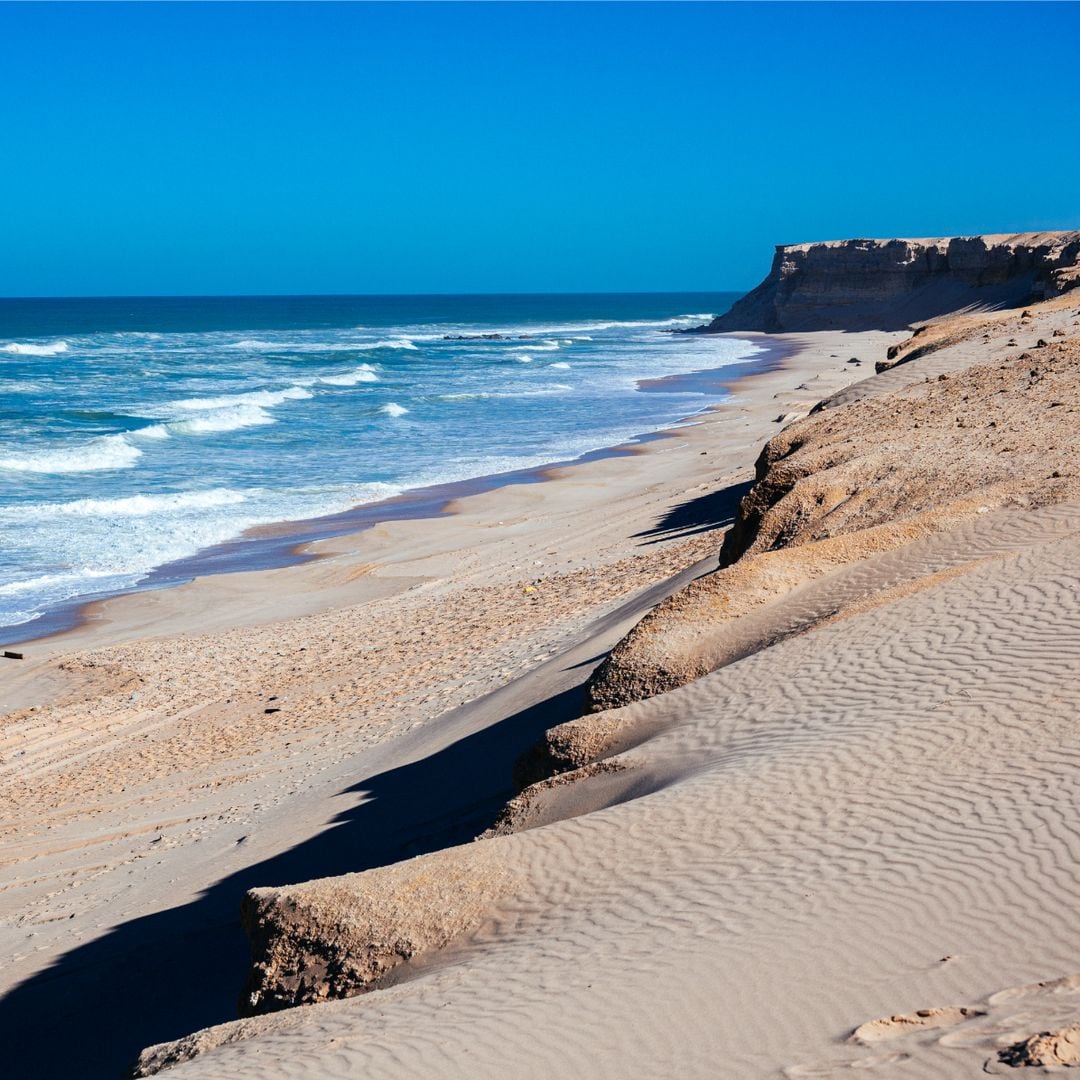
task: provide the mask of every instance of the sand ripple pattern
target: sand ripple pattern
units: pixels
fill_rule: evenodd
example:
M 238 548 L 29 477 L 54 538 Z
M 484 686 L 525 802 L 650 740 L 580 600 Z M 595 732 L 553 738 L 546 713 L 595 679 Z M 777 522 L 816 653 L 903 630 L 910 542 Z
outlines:
M 627 717 L 669 720 L 666 731 L 635 751 L 651 761 L 655 789 L 636 800 L 503 839 L 530 885 L 486 925 L 461 960 L 367 997 L 268 1018 L 262 1038 L 226 1044 L 176 1069 L 182 1077 L 493 1077 L 830 1076 L 858 1067 L 889 1076 L 937 1078 L 978 1074 L 999 1039 L 1026 1036 L 1080 1004 L 1073 982 L 1057 995 L 1037 988 L 1001 998 L 1000 987 L 1070 973 L 1079 957 L 1080 742 L 1077 738 L 1080 658 L 1080 507 L 1060 506 L 1025 515 L 1026 537 L 984 535 L 995 557 L 923 591 L 791 638 L 668 694 L 626 708 Z M 937 1006 L 957 1009 L 940 1025 L 870 1045 L 846 1040 L 860 1024 Z

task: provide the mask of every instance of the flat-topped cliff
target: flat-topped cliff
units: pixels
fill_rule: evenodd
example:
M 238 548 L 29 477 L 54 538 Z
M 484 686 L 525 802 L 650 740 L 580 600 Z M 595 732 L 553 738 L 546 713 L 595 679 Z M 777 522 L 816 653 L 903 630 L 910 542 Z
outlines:
M 1052 296 L 1080 284 L 1080 231 L 924 239 L 850 240 L 778 246 L 767 278 L 728 311 L 700 329 L 704 332 L 901 329 L 927 319 L 965 309 L 991 309 L 1018 306 Z

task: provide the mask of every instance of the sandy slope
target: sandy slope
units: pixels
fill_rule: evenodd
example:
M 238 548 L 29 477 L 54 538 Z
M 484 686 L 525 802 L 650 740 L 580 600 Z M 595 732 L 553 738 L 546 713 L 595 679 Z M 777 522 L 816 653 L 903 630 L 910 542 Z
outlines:
M 1073 734 L 1080 662 L 1080 506 L 982 519 L 956 540 L 971 561 L 971 571 L 902 600 L 783 643 L 669 694 L 629 707 L 627 722 L 663 718 L 666 730 L 632 753 L 640 763 L 639 797 L 591 814 L 493 841 L 529 882 L 479 929 L 465 959 L 382 993 L 272 1015 L 259 1039 L 226 1045 L 177 1069 L 190 1076 L 667 1076 L 827 1076 L 874 1064 L 910 1077 L 977 1076 L 1000 1041 L 1015 1041 L 1075 1013 L 1080 992 L 985 999 L 1007 987 L 1074 971 L 1078 954 L 1076 862 L 1080 852 L 1074 809 L 1080 793 L 1080 758 Z M 890 1023 L 858 1043 L 846 1039 L 863 1022 L 941 1005 L 970 1009 L 945 1029 Z
M 782 368 L 741 383 L 732 403 L 636 454 L 560 471 L 555 480 L 465 498 L 438 521 L 393 522 L 319 547 L 326 559 L 286 570 L 202 579 L 181 588 L 96 605 L 85 628 L 26 646 L 27 660 L 0 664 L 0 873 L 3 1020 L 26 1033 L 5 1058 L 13 1074 L 115 1076 L 145 1045 L 235 1016 L 248 951 L 237 918 L 243 891 L 381 864 L 471 837 L 489 825 L 510 794 L 512 760 L 549 725 L 581 711 L 576 689 L 609 647 L 703 555 L 715 562 L 715 528 L 727 522 L 761 441 L 778 428 L 777 416 L 797 414 L 867 370 L 900 335 L 817 335 Z M 43 1057 L 40 1049 L 59 1025 L 68 1036 Z
M 759 456 L 755 488 L 743 499 L 734 527 L 726 534 L 720 556 L 722 568 L 657 607 L 602 664 L 589 689 L 594 707 L 611 707 L 677 686 L 784 634 L 795 632 L 873 595 L 860 582 L 864 563 L 881 564 L 884 554 L 1001 506 L 1024 508 L 1080 498 L 1080 448 L 1069 435 L 1080 428 L 1080 340 L 1063 337 L 1074 313 L 1055 306 L 1028 319 L 1016 312 L 1000 326 L 977 319 L 956 319 L 914 337 L 902 366 L 841 393 L 839 400 L 773 437 Z M 1013 332 L 1036 339 L 1030 349 L 1008 344 Z M 889 579 L 890 589 L 903 588 L 906 578 L 899 566 Z M 969 362 L 971 342 L 978 341 L 979 363 Z

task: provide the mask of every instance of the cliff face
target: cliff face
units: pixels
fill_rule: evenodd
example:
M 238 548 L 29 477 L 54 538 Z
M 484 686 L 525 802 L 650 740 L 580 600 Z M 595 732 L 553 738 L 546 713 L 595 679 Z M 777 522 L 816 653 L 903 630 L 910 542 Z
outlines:
M 901 329 L 930 318 L 964 309 L 991 309 L 1024 305 L 1080 285 L 1080 231 L 928 239 L 854 240 L 778 246 L 768 277 L 727 312 L 699 330 L 703 332 Z

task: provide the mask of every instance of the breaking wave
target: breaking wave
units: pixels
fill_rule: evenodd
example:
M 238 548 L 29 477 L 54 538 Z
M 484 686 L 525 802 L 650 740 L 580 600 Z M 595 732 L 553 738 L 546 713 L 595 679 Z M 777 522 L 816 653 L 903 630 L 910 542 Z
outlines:
M 189 411 L 228 409 L 246 405 L 264 408 L 275 406 L 289 400 L 301 400 L 313 397 L 311 390 L 299 385 L 293 385 L 282 390 L 275 391 L 263 390 L 211 397 L 183 399 L 171 403 L 172 408 Z
M 52 450 L 34 450 L 21 453 L 0 453 L 0 469 L 30 473 L 74 473 L 132 468 L 143 452 L 130 443 L 124 435 L 110 435 L 100 437 L 83 444 L 69 448 Z
M 273 341 L 261 339 L 244 339 L 240 341 L 227 343 L 226 348 L 256 352 L 286 353 L 354 352 L 376 349 L 417 350 L 417 346 L 410 338 L 402 336 L 393 338 L 370 341 Z
M 60 341 L 47 345 L 40 345 L 29 343 L 21 343 L 15 342 L 0 346 L 0 352 L 18 355 L 49 357 L 67 352 L 69 347 L 67 341 Z
M 348 387 L 362 383 L 377 382 L 379 377 L 375 369 L 371 365 L 363 364 L 351 371 L 334 375 L 319 376 L 316 382 L 326 385 Z

